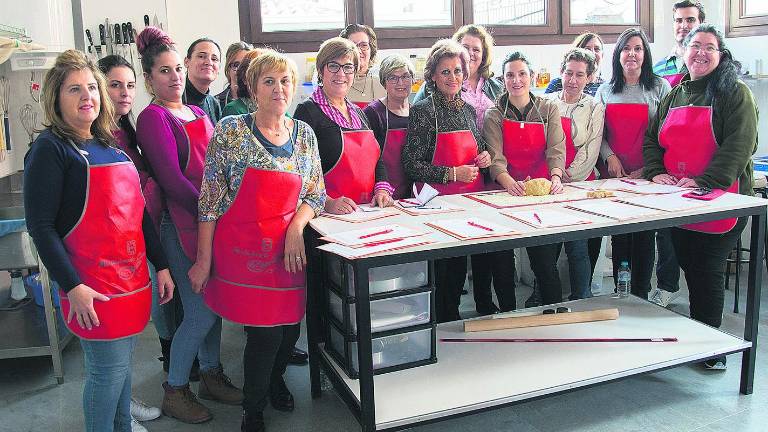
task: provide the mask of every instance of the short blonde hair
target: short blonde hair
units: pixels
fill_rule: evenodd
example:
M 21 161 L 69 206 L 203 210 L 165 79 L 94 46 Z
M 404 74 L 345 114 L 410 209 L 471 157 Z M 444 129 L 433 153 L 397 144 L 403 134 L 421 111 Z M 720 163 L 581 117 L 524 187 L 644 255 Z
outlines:
M 94 138 L 105 145 L 114 146 L 116 141 L 111 131 L 116 128 L 114 116 L 116 111 L 107 92 L 106 79 L 96 64 L 83 53 L 76 50 L 66 50 L 56 58 L 54 66 L 46 73 L 42 87 L 41 103 L 45 117 L 44 126 L 51 129 L 54 134 L 63 139 L 81 143 L 84 139 L 78 135 L 74 128 L 63 119 L 59 104 L 59 97 L 62 86 L 71 72 L 87 70 L 92 73 L 97 83 L 100 102 L 100 108 L 97 117 L 91 125 L 90 131 Z
M 318 83 L 322 83 L 322 75 L 326 65 L 335 59 L 348 55 L 352 55 L 353 59 L 353 62 L 356 72 L 359 66 L 359 53 L 355 44 L 349 40 L 341 37 L 335 37 L 325 41 L 322 43 L 316 56 L 316 66 L 318 73 Z
M 424 78 L 428 83 L 433 83 L 432 77 L 436 72 L 437 67 L 439 63 L 443 58 L 452 57 L 458 57 L 460 58 L 465 81 L 469 76 L 469 71 L 468 67 L 469 61 L 469 57 L 467 52 L 462 45 L 452 39 L 440 39 L 431 48 L 425 65 Z
M 404 68 L 410 73 L 412 77 L 415 76 L 414 67 L 410 61 L 403 56 L 398 54 L 394 54 L 386 57 L 382 60 L 379 71 L 379 79 L 382 86 L 386 86 L 386 79 L 393 71 Z
M 470 24 L 468 25 L 464 25 L 455 32 L 452 38 L 456 41 L 460 43 L 462 38 L 467 35 L 477 37 L 481 42 L 483 52 L 481 62 L 478 68 L 478 72 L 485 80 L 493 76 L 493 74 L 490 69 L 492 62 L 492 48 L 494 44 L 494 40 L 486 28 L 480 25 Z
M 246 72 L 246 82 L 252 96 L 255 92 L 259 79 L 264 73 L 272 71 L 287 71 L 291 79 L 293 93 L 295 94 L 298 83 L 298 74 L 295 62 L 283 54 L 270 49 L 265 50 L 251 61 Z

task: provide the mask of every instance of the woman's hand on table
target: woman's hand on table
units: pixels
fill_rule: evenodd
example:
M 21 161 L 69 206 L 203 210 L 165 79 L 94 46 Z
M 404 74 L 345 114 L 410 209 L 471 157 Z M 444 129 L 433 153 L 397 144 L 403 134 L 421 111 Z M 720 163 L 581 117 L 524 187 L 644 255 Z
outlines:
M 618 178 L 628 176 L 624 169 L 622 164 L 618 157 L 614 153 L 614 155 L 609 156 L 606 160 L 609 177 Z
M 679 187 L 688 188 L 698 188 L 699 186 L 695 180 L 690 178 L 684 177 L 680 179 L 679 179 L 675 185 Z
M 111 299 L 103 294 L 97 292 L 85 284 L 79 284 L 67 293 L 67 298 L 70 304 L 70 309 L 67 318 L 69 324 L 74 316 L 81 328 L 91 330 L 95 327 L 100 326 L 100 322 L 93 306 L 94 300 L 99 301 L 108 301 Z
M 198 259 L 193 265 L 188 272 L 188 276 L 191 284 L 192 291 L 197 294 L 200 294 L 204 289 L 208 281 L 210 274 L 210 262 L 204 262 Z
M 491 163 L 491 159 L 490 155 L 488 151 L 484 151 L 482 152 L 476 156 L 475 161 L 476 166 L 481 169 L 489 167 Z
M 173 297 L 175 286 L 170 273 L 169 269 L 165 269 L 157 272 L 157 281 L 159 300 L 159 304 L 162 305 L 168 303 Z
M 553 175 L 551 178 L 551 185 L 550 194 L 552 195 L 559 194 L 563 192 L 563 186 L 561 178 L 559 175 Z
M 479 169 L 477 166 L 469 165 L 459 166 L 451 168 L 455 171 L 455 181 L 466 183 L 473 182 L 479 174 Z
M 287 272 L 294 273 L 302 271 L 307 261 L 306 260 L 305 248 L 302 228 L 293 224 L 290 224 L 286 232 L 284 255 L 284 267 Z
M 502 185 L 510 195 L 517 196 L 525 196 L 525 188 L 524 181 L 518 181 L 513 178 L 507 174 L 503 173 L 497 178 L 497 182 Z M 530 180 L 530 176 L 526 180 Z
M 664 173 L 665 174 L 660 174 L 653 177 L 652 181 L 655 183 L 669 185 L 673 185 L 677 184 L 678 180 L 677 178 L 668 174 Z
M 640 168 L 640 169 L 633 171 L 627 175 L 631 179 L 639 179 L 643 178 L 643 168 Z
M 334 214 L 348 214 L 354 212 L 357 208 L 356 203 L 351 199 L 347 197 L 343 196 L 335 199 L 331 198 L 327 198 L 324 208 L 326 212 Z
M 393 205 L 394 201 L 391 194 L 387 190 L 383 189 L 376 190 L 373 198 L 370 205 L 375 205 L 382 208 L 387 207 Z

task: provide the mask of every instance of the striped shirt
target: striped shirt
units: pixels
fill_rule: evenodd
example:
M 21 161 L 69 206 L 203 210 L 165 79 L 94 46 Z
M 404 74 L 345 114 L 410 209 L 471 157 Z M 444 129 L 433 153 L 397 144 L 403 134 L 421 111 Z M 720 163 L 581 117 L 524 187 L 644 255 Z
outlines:
M 682 65 L 678 66 L 678 57 L 675 55 L 671 55 L 666 57 L 658 62 L 653 66 L 653 73 L 659 76 L 664 76 L 673 75 L 681 72 L 683 68 Z
M 363 125 L 361 120 L 353 106 L 353 104 L 345 98 L 345 102 L 347 106 L 347 110 L 349 114 L 350 120 L 349 120 L 335 107 L 330 104 L 323 92 L 322 87 L 318 86 L 311 96 L 311 98 L 320 108 L 324 114 L 340 127 L 355 130 L 361 130 Z

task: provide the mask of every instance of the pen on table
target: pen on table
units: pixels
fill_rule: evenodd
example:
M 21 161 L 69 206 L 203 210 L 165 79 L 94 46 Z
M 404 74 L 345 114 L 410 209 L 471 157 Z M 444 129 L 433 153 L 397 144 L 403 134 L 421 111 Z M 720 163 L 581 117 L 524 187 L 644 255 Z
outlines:
M 478 228 L 488 231 L 493 232 L 494 230 L 490 228 L 476 223 L 472 221 L 467 221 L 468 225 Z
M 359 237 L 359 239 L 363 239 L 368 238 L 379 235 L 387 234 L 393 232 L 393 230 L 391 229 L 387 229 L 385 230 L 363 235 Z
M 638 185 L 638 183 L 633 181 L 627 180 L 622 178 L 620 181 L 631 185 Z
M 539 215 L 535 212 L 534 211 L 533 215 L 536 220 L 539 224 L 543 224 L 543 223 Z

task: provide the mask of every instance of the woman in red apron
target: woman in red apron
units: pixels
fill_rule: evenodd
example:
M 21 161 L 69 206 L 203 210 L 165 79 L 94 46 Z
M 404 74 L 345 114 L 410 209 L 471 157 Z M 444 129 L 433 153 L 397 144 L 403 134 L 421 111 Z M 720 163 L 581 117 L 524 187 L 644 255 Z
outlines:
M 199 397 L 237 405 L 242 401 L 242 392 L 233 386 L 222 370 L 219 357 L 221 338 L 221 319 L 205 305 L 201 296 L 193 291 L 187 273 L 197 258 L 197 205 L 202 178 L 205 153 L 213 130 L 211 122 L 200 108 L 183 104 L 181 97 L 184 88 L 185 76 L 181 59 L 168 35 L 152 26 L 139 33 L 137 46 L 141 55 L 145 79 L 154 98 L 152 103 L 142 111 L 137 120 L 137 136 L 140 148 L 162 192 L 166 205 L 156 217 L 161 220 L 160 235 L 184 309 L 184 317 L 174 336 L 171 346 L 168 379 L 163 385 L 165 392 L 162 409 L 165 414 L 189 423 L 198 423 L 209 420 L 212 416 L 209 410 L 199 402 L 189 387 L 190 372 L 196 354 L 200 362 L 200 378 Z
M 294 410 L 294 400 L 283 379 L 290 354 L 299 336 L 306 301 L 304 268 L 306 261 L 302 231 L 309 221 L 323 211 L 325 192 L 321 165 L 315 135 L 306 123 L 285 116 L 297 85 L 296 65 L 284 55 L 270 51 L 254 59 L 248 69 L 246 81 L 260 109 L 254 113 L 227 117 L 218 125 L 206 158 L 206 170 L 200 201 L 199 258 L 190 272 L 195 291 L 202 290 L 207 305 L 222 318 L 245 326 L 247 340 L 244 350 L 244 390 L 242 432 L 264 431 L 263 413 L 268 397 L 274 409 L 287 412 Z
M 465 49 L 454 40 L 441 40 L 434 44 L 430 52 L 425 71 L 425 78 L 436 90 L 427 98 L 413 105 L 410 112 L 407 141 L 402 153 L 402 160 L 406 175 L 412 182 L 427 183 L 445 195 L 480 191 L 484 189 L 483 175 L 480 171 L 491 163 L 485 142 L 476 126 L 474 108 L 461 99 L 462 82 L 468 75 L 468 56 Z M 436 284 L 436 315 L 439 322 L 460 320 L 459 307 L 461 292 L 466 278 L 467 262 L 466 257 L 435 260 Z
M 411 195 L 411 183 L 405 174 L 401 160 L 402 150 L 406 141 L 410 103 L 408 98 L 411 92 L 414 74 L 414 68 L 407 59 L 399 55 L 392 55 L 382 60 L 379 72 L 379 77 L 387 92 L 387 95 L 372 102 L 363 110 L 369 122 L 380 147 L 389 182 L 394 189 L 393 199 L 401 199 Z
M 386 93 L 382 83 L 377 78 L 377 72 L 373 66 L 376 61 L 377 49 L 377 38 L 375 32 L 371 27 L 360 24 L 350 24 L 340 32 L 339 37 L 350 40 L 357 48 L 359 63 L 352 84 L 348 92 L 347 97 L 353 104 L 363 109 L 371 102 L 384 96 Z M 322 71 L 318 66 L 318 76 Z
M 684 59 L 689 73 L 661 104 L 657 118 L 651 123 L 644 145 L 644 157 L 646 161 L 645 177 L 660 184 L 673 184 L 683 187 L 704 187 L 753 196 L 753 169 L 751 157 L 757 148 L 757 107 L 751 91 L 737 76 L 732 55 L 725 45 L 722 33 L 711 24 L 703 24 L 690 32 L 684 41 L 685 52 Z M 684 272 L 689 292 L 691 317 L 716 328 L 721 326 L 724 298 L 726 258 L 737 242 L 748 218 L 740 218 L 685 225 L 672 229 L 672 240 L 678 260 Z M 725 369 L 725 356 L 704 362 L 707 369 Z
M 45 112 L 47 129 L 40 134 L 25 158 L 24 198 L 27 226 L 43 262 L 60 288 L 62 314 L 69 330 L 80 338 L 85 360 L 85 381 L 83 403 L 86 430 L 130 432 L 133 426 L 130 413 L 131 363 L 137 335 L 143 331 L 149 319 L 152 293 L 147 266 L 147 256 L 155 264 L 161 303 L 172 297 L 174 287 L 161 246 L 144 206 L 139 176 L 129 157 L 117 148 L 111 129 L 114 111 L 107 92 L 104 78 L 95 65 L 81 52 L 69 50 L 61 54 L 46 75 L 41 101 Z
M 565 137 L 565 181 L 574 182 L 595 179 L 595 167 L 599 154 L 603 134 L 604 106 L 584 91 L 596 72 L 597 64 L 592 52 L 578 48 L 574 48 L 565 54 L 561 68 L 561 77 L 562 89 L 548 96 L 558 105 Z M 598 257 L 603 237 L 590 238 L 592 239 L 567 242 L 564 245 L 568 258 L 571 295 L 568 299 L 572 300 L 591 297 L 591 282 L 594 265 L 591 261 L 591 256 Z M 590 255 L 589 251 L 596 249 L 596 253 Z
M 490 179 L 513 195 L 525 195 L 523 181 L 528 178 L 549 178 L 552 182 L 550 194 L 561 193 L 565 158 L 565 136 L 563 132 L 558 108 L 551 100 L 531 95 L 530 86 L 535 77 L 530 63 L 522 53 L 516 51 L 507 55 L 502 65 L 505 87 L 505 91 L 494 107 L 487 111 L 483 134 L 487 141 L 493 162 L 490 167 Z M 549 304 L 561 301 L 561 283 L 556 267 L 556 257 L 561 244 L 553 244 L 526 248 L 532 269 L 537 281 L 543 304 Z M 513 305 L 515 305 L 514 284 L 514 256 L 510 250 L 505 265 L 511 269 L 510 285 L 506 289 Z
M 670 86 L 667 81 L 653 74 L 651 54 L 647 38 L 642 30 L 632 28 L 625 31 L 620 35 L 612 58 L 613 72 L 611 81 L 602 85 L 597 92 L 596 98 L 605 105 L 605 122 L 601 155 L 607 167 L 601 171 L 602 176 L 638 178 L 643 176 L 643 161 L 642 146 L 649 120 L 654 118 L 660 101 L 669 93 Z M 611 236 L 614 281 L 622 261 L 629 262 L 632 274 L 632 293 L 646 299 L 651 288 L 650 284 L 655 258 L 655 230 L 636 233 Z M 661 248 L 660 253 L 664 253 L 668 249 Z M 670 258 L 665 256 L 659 260 Z
M 338 214 L 350 213 L 356 210 L 358 204 L 370 203 L 382 207 L 392 205 L 393 188 L 388 181 L 387 173 L 379 145 L 362 110 L 347 99 L 359 61 L 358 48 L 349 40 L 340 37 L 327 40 L 321 46 L 316 58 L 320 85 L 310 98 L 297 106 L 293 117 L 310 125 L 317 137 L 328 199 L 325 205 L 325 211 Z

